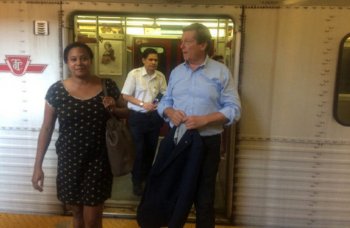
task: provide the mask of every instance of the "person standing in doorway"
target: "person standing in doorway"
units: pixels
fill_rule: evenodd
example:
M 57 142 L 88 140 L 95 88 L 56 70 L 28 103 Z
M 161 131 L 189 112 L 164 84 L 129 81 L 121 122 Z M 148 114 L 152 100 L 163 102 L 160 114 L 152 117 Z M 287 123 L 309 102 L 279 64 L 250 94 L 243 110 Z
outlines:
M 142 54 L 142 58 L 143 66 L 132 70 L 128 74 L 122 90 L 123 97 L 128 103 L 128 108 L 131 110 L 128 122 L 135 145 L 136 151 L 136 156 L 132 173 L 133 193 L 138 196 L 142 196 L 145 181 L 152 166 L 152 164 L 157 148 L 160 131 L 163 121 L 156 111 L 159 101 L 166 89 L 166 81 L 165 76 L 161 72 L 157 70 L 158 62 L 158 54 L 156 50 L 151 48 L 146 48 Z
M 184 58 L 185 62 L 179 65 L 171 72 L 168 87 L 165 94 L 158 106 L 158 112 L 164 119 L 170 121 L 170 127 L 184 125 L 186 129 L 197 129 L 203 142 L 202 151 L 203 159 L 201 163 L 195 195 L 193 199 L 196 211 L 196 227 L 201 228 L 215 228 L 215 219 L 214 202 L 216 178 L 220 159 L 220 136 L 224 126 L 227 126 L 239 120 L 241 113 L 240 99 L 231 74 L 228 68 L 222 64 L 208 57 L 208 53 L 212 44 L 211 35 L 207 27 L 198 23 L 194 23 L 184 28 L 180 47 Z

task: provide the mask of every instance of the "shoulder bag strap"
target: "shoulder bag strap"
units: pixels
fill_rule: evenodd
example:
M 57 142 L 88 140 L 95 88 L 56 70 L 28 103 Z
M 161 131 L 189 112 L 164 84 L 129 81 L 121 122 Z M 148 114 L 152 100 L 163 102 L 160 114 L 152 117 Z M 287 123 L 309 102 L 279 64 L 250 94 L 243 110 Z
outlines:
M 102 87 L 104 95 L 104 96 L 108 96 L 108 94 L 106 86 L 106 79 L 101 79 L 102 83 Z

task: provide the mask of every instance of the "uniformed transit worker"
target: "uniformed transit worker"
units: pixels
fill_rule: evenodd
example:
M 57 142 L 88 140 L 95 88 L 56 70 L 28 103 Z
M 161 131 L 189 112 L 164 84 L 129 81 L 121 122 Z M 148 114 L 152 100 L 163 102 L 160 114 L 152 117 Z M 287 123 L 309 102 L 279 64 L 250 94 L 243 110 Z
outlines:
M 132 173 L 133 193 L 138 196 L 142 195 L 146 179 L 150 171 L 157 147 L 160 129 L 164 122 L 157 112 L 158 101 L 166 89 L 166 81 L 165 76 L 161 72 L 157 70 L 158 62 L 158 54 L 156 50 L 152 48 L 146 48 L 142 54 L 142 58 L 143 66 L 132 70 L 128 74 L 122 90 L 123 97 L 128 103 L 128 107 L 131 111 L 128 120 L 131 134 L 135 144 L 136 154 Z

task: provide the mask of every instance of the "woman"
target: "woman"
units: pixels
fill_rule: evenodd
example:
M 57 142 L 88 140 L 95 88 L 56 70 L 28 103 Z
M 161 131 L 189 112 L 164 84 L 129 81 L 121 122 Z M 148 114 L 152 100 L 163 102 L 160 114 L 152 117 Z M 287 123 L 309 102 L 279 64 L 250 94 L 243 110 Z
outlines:
M 126 105 L 115 83 L 110 79 L 106 79 L 106 87 L 110 96 L 103 98 L 102 80 L 89 72 L 92 64 L 93 54 L 91 50 L 86 44 L 76 42 L 67 46 L 64 51 L 64 60 L 70 71 L 70 76 L 65 80 L 57 81 L 47 90 L 43 124 L 39 134 L 37 151 L 32 179 L 32 186 L 39 191 L 43 191 L 44 173 L 42 169 L 43 160 L 52 136 L 56 120 L 59 122 L 59 136 L 55 146 L 58 157 L 57 186 L 57 193 L 58 199 L 71 208 L 73 215 L 73 223 L 75 228 L 91 227 L 95 228 L 102 227 L 102 216 L 104 201 L 110 197 L 113 177 L 111 173 L 107 155 L 105 140 L 105 124 L 111 113 L 124 117 L 127 113 Z

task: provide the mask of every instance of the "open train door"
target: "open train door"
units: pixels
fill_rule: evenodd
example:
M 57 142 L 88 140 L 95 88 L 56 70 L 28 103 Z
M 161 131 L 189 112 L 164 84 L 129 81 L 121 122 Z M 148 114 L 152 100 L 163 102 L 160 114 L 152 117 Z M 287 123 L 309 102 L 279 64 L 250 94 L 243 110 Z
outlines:
M 180 39 L 157 38 L 139 37 L 134 37 L 133 42 L 133 58 L 134 68 L 142 66 L 142 55 L 143 51 L 147 48 L 153 48 L 157 51 L 159 55 L 158 70 L 162 72 L 166 77 L 167 83 L 172 69 L 183 61 L 182 53 L 179 47 Z M 160 136 L 164 136 L 168 131 L 169 128 L 166 122 L 161 129 Z

